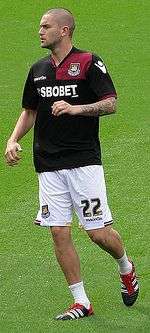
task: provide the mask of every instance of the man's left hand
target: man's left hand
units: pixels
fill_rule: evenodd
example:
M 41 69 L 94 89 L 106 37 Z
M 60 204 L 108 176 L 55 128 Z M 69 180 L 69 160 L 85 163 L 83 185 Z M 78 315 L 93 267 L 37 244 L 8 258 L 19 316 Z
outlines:
M 74 106 L 62 100 L 60 101 L 54 102 L 54 104 L 52 106 L 52 114 L 55 116 L 59 116 L 64 114 L 75 115 L 80 114 L 81 110 L 80 112 L 80 106 Z

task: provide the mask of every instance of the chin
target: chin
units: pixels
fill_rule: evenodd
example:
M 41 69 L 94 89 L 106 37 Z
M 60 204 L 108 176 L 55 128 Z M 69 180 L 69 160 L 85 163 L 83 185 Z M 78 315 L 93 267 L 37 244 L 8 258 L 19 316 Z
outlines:
M 48 48 L 48 46 L 44 44 L 41 44 L 41 48 Z
M 41 43 L 41 48 L 51 49 L 51 46 L 43 43 Z

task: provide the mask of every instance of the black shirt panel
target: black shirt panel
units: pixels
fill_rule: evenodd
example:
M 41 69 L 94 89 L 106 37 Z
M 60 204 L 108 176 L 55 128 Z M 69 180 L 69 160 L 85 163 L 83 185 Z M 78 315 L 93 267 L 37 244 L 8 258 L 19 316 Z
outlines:
M 51 107 L 55 101 L 64 100 L 73 105 L 88 104 L 96 102 L 107 95 L 112 95 L 116 96 L 116 92 L 110 77 L 105 71 L 104 67 L 101 69 L 95 65 L 96 62 L 98 66 L 102 63 L 97 63 L 100 58 L 96 57 L 90 53 L 73 48 L 69 54 L 57 68 L 55 65 L 53 59 L 49 56 L 40 60 L 35 64 L 31 68 L 25 84 L 22 102 L 23 108 L 37 109 L 37 115 L 34 130 L 34 142 L 33 147 L 35 168 L 37 172 L 50 171 L 67 168 L 71 168 L 95 164 L 101 164 L 101 154 L 99 138 L 99 117 L 92 117 L 63 115 L 58 117 L 52 116 Z
M 24 91 L 22 101 L 22 106 L 30 109 L 35 110 L 37 109 L 38 102 L 39 100 L 39 96 L 36 87 L 34 83 L 33 69 L 31 68 L 28 75 L 24 88 Z
M 107 96 L 115 96 L 116 98 L 116 91 L 111 78 L 103 61 L 101 58 L 95 55 L 92 55 L 92 60 L 91 65 L 89 69 L 87 74 L 87 78 L 89 85 L 91 89 L 96 95 L 98 98 L 99 96 L 99 100 L 104 98 Z

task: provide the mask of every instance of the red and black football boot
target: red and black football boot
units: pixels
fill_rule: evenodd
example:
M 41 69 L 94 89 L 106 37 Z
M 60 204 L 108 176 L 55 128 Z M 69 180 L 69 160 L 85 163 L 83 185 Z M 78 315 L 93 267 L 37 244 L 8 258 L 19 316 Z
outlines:
M 135 272 L 135 268 L 133 262 L 131 262 L 132 264 L 132 270 L 130 273 L 126 274 L 120 274 L 121 282 L 121 293 L 123 301 L 126 306 L 132 306 L 135 302 L 138 296 L 139 292 L 139 287 L 137 279 Z
M 93 307 L 92 309 L 92 305 L 91 304 L 89 309 L 88 309 L 82 305 L 78 303 L 73 304 L 67 311 L 66 311 L 62 314 L 59 315 L 54 319 L 59 320 L 71 320 L 82 319 L 82 318 L 90 316 L 94 314 Z

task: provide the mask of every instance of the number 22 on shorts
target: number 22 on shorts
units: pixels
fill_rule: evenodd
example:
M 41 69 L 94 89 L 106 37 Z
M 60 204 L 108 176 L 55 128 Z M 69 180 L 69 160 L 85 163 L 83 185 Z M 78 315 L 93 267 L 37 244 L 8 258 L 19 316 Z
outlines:
M 81 200 L 81 203 L 83 207 L 83 216 L 86 217 L 98 216 L 102 215 L 102 210 L 100 209 L 101 203 L 99 198 L 91 198 L 93 199 L 89 199 Z

